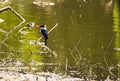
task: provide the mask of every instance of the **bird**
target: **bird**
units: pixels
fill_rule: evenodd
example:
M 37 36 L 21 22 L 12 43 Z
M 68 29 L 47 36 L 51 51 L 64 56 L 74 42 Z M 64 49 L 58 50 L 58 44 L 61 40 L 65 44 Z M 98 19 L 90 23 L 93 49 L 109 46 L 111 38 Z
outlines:
M 45 45 L 47 45 L 48 35 L 48 34 L 47 30 L 46 25 L 40 25 L 40 29 L 43 36 L 45 40 Z

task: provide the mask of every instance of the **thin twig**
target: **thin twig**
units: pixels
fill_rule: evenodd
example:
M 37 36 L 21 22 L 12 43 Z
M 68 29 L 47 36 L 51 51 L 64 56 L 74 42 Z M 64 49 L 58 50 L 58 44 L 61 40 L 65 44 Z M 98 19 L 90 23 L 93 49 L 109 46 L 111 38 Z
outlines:
M 107 47 L 107 48 L 104 53 L 104 56 L 103 57 L 106 64 L 109 69 L 109 66 L 105 56 L 107 53 L 113 41 L 114 37 L 115 36 L 113 36 L 110 42 Z
M 109 66 L 105 56 L 103 56 L 103 58 L 107 66 L 108 68 Z
M 78 60 L 74 57 L 73 53 L 74 49 L 78 46 L 81 40 L 80 38 L 77 43 L 73 48 L 73 49 L 70 54 L 71 54 L 71 55 L 76 62 Z
M 106 52 L 105 50 L 104 55 L 106 55 L 113 41 L 114 37 L 115 36 L 113 36 L 110 42 L 107 47 Z

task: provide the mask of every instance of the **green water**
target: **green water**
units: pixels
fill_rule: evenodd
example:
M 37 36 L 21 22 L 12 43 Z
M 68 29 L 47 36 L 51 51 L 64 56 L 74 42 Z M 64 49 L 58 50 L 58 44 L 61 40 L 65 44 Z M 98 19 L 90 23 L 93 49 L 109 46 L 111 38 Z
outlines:
M 119 14 L 120 8 L 119 10 L 118 0 L 114 0 L 114 2 L 110 5 L 112 6 L 106 6 L 107 4 L 107 0 L 103 4 L 101 0 L 90 0 L 92 1 L 86 0 L 86 3 L 82 0 L 60 0 L 62 1 L 46 0 L 55 3 L 55 5 L 51 6 L 47 6 L 43 7 L 32 4 L 32 0 L 26 1 L 28 0 L 12 0 L 7 4 L 9 5 L 25 18 L 26 22 L 19 28 L 14 30 L 8 37 L 8 39 L 1 45 L 0 54 L 1 59 L 8 59 L 12 57 L 16 60 L 23 60 L 23 62 L 27 65 L 31 62 L 55 63 L 56 63 L 60 66 L 61 66 L 65 67 L 66 63 L 66 59 L 68 59 L 68 64 L 70 67 L 75 66 L 75 63 L 80 68 L 87 65 L 88 67 L 96 65 L 107 68 L 113 66 L 117 66 L 117 64 L 119 64 L 120 51 L 120 47 L 119 40 L 120 42 L 119 19 Z M 56 23 L 60 24 L 50 33 L 49 34 L 48 47 L 57 54 L 57 58 L 51 57 L 50 58 L 51 53 L 41 54 L 37 54 L 41 52 L 39 51 L 47 52 L 42 49 L 40 49 L 41 47 L 37 45 L 31 45 L 27 43 L 31 40 L 37 40 L 41 35 L 40 33 L 37 29 L 33 28 L 25 31 L 30 32 L 26 35 L 23 35 L 19 33 L 18 32 L 20 28 L 24 27 L 27 22 L 35 22 L 36 25 L 42 24 L 46 24 L 49 31 Z M 15 26 L 21 21 L 10 12 L 6 11 L 5 11 L 1 13 L 0 14 L 0 18 L 5 20 L 7 22 L 0 23 L 0 28 L 8 32 Z M 1 32 L 0 33 L 0 39 L 1 43 L 6 37 L 6 34 Z M 95 71 L 99 74 L 102 72 L 106 74 L 107 74 L 107 72 L 103 70 L 100 71 L 98 67 Z M 25 41 L 21 43 L 20 40 L 21 40 Z M 62 71 L 65 71 L 65 68 L 63 68 Z M 54 67 L 52 70 L 55 71 Z

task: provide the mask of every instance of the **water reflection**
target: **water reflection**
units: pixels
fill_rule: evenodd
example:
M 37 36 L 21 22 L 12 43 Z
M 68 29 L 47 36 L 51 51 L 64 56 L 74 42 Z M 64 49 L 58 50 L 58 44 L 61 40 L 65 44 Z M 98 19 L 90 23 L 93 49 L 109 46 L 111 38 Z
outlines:
M 120 55 L 120 42 L 119 44 L 120 38 L 120 30 L 119 32 L 120 23 L 119 25 L 120 19 L 119 20 L 120 15 L 119 12 L 120 14 L 120 1 L 116 0 L 114 2 L 113 16 L 114 23 L 113 30 L 115 33 L 115 47 L 117 58 L 119 58 L 120 57 L 119 53 Z
M 111 69 L 109 73 L 109 67 L 115 66 L 118 63 L 119 57 L 115 56 L 120 54 L 118 50 L 115 51 L 113 48 L 119 48 L 119 16 L 118 17 L 119 12 L 117 4 L 119 2 L 114 2 L 114 9 L 112 8 L 113 6 L 112 0 L 110 0 L 106 2 L 105 1 L 103 6 L 101 3 L 101 0 L 70 0 L 68 4 L 68 0 L 61 0 L 53 1 L 49 0 L 54 3 L 56 4 L 53 6 L 40 7 L 33 4 L 32 5 L 32 0 L 28 1 L 24 0 L 12 0 L 16 2 L 11 2 L 11 6 L 19 12 L 27 21 L 28 22 L 34 22 L 37 24 L 47 24 L 49 30 L 56 24 L 54 23 L 59 23 L 59 26 L 53 31 L 49 34 L 49 36 L 48 47 L 49 47 L 58 54 L 58 58 L 57 59 L 53 58 L 50 57 L 51 54 L 44 49 L 37 45 L 33 44 L 33 41 L 37 40 L 39 38 L 40 34 L 39 30 L 33 29 L 24 30 L 23 32 L 29 32 L 25 34 L 19 33 L 16 34 L 14 31 L 15 36 L 12 34 L 6 43 L 6 44 L 10 45 L 10 47 L 6 47 L 3 45 L 0 56 L 9 59 L 9 58 L 13 58 L 17 61 L 21 61 L 22 62 L 26 65 L 30 65 L 33 67 L 38 67 L 39 70 L 43 70 L 39 67 L 46 69 L 44 70 L 49 69 L 53 71 L 57 71 L 68 72 L 69 75 L 71 70 L 76 71 L 82 75 L 89 76 L 88 72 L 93 71 L 92 74 L 97 75 L 99 76 L 96 78 L 104 78 L 104 79 L 108 76 L 111 71 Z M 42 66 L 38 66 L 36 65 L 40 63 L 52 63 L 56 65 L 47 69 L 47 65 Z M 115 47 L 112 38 L 115 33 Z M 2 33 L 0 34 L 1 38 L 4 38 L 4 34 Z M 110 2 L 109 7 L 106 8 L 106 4 Z M 117 76 L 116 73 L 113 72 L 113 75 Z M 24 26 L 26 25 L 24 25 L 19 28 L 25 27 Z M 13 17 L 14 22 L 16 22 L 14 19 Z M 0 27 L 2 27 L 1 23 Z M 19 29 L 18 30 L 15 31 L 19 31 Z M 112 39 L 112 44 L 111 42 Z M 33 65 L 36 64 L 35 66 Z M 117 71 L 116 69 L 115 72 Z

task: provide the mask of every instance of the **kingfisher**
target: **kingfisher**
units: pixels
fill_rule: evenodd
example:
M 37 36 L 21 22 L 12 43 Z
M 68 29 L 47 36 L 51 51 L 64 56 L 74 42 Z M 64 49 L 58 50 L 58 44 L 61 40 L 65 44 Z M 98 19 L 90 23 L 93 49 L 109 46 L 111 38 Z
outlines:
M 43 36 L 45 40 L 45 45 L 47 45 L 48 35 L 48 34 L 47 30 L 46 25 L 40 25 L 39 27 Z
M 41 25 L 35 26 L 35 23 L 28 23 L 27 26 L 30 27 L 34 27 L 39 28 L 45 40 L 45 45 L 47 45 L 48 35 L 48 34 L 47 30 L 46 25 Z

